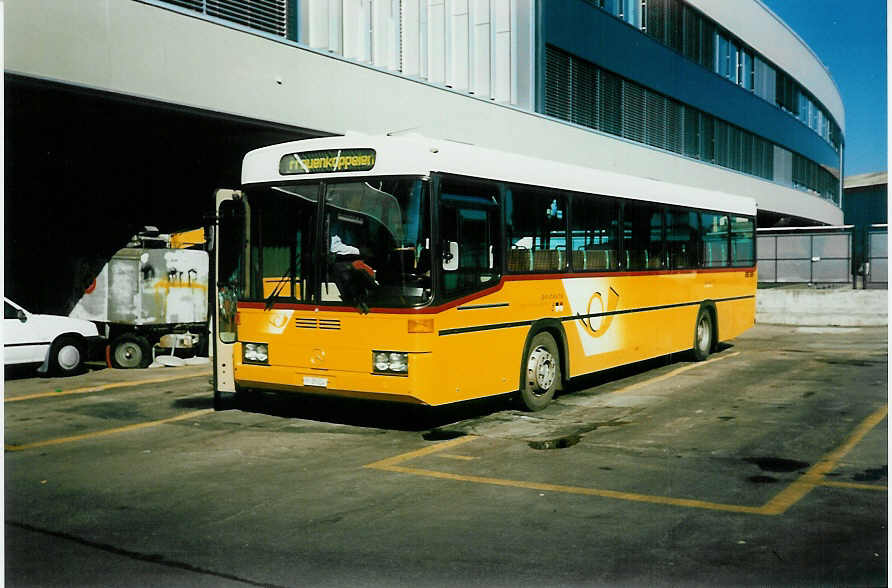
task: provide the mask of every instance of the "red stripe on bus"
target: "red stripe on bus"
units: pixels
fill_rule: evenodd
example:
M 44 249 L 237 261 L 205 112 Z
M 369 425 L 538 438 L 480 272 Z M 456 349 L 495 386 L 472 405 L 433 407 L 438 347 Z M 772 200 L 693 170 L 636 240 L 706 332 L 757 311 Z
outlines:
M 506 281 L 527 281 L 553 279 L 619 277 L 651 275 L 699 274 L 712 273 L 743 272 L 753 272 L 756 268 L 752 267 L 714 268 L 675 270 L 649 270 L 625 272 L 573 273 L 538 274 L 526 274 L 506 275 L 502 277 L 499 283 L 489 288 L 466 296 L 435 307 L 409 308 L 381 308 L 373 307 L 369 309 L 369 313 L 384 314 L 436 314 L 492 294 L 502 289 Z M 356 307 L 344 306 L 329 306 L 317 304 L 274 302 L 270 308 L 274 310 L 289 310 L 339 312 L 357 312 Z M 241 302 L 237 303 L 239 309 L 266 309 L 268 304 L 262 301 L 252 302 Z

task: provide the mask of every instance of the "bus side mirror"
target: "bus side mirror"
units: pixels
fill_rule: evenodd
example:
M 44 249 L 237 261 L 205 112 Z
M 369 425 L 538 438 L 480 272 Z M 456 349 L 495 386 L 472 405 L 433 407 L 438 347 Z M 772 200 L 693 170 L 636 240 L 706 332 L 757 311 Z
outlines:
M 459 265 L 458 256 L 459 250 L 458 243 L 453 241 L 449 241 L 444 244 L 442 251 L 442 266 L 445 271 L 453 271 L 457 270 Z
M 19 321 L 23 323 L 27 322 L 27 316 L 24 311 L 18 309 L 17 313 L 17 317 Z

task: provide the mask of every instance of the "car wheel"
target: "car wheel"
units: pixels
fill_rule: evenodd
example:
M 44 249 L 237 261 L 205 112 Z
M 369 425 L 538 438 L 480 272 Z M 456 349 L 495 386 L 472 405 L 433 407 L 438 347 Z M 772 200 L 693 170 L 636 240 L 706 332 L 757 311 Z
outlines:
M 147 338 L 130 333 L 126 333 L 116 338 L 111 345 L 111 362 L 114 368 L 127 369 L 142 368 L 148 366 L 151 359 L 150 347 Z
M 86 354 L 86 345 L 82 340 L 74 336 L 68 335 L 63 335 L 56 339 L 51 346 L 49 358 L 49 367 L 51 372 L 60 375 L 71 375 L 79 373 L 82 369 Z
M 523 375 L 520 397 L 521 403 L 526 410 L 537 411 L 546 407 L 550 402 L 561 381 L 560 357 L 558 349 L 553 337 L 545 332 L 540 332 L 531 339 L 524 356 Z

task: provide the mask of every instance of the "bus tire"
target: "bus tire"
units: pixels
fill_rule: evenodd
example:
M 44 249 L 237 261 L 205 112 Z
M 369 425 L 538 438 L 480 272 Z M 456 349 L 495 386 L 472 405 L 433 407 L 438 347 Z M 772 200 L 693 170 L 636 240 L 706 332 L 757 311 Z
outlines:
M 714 343 L 714 321 L 712 313 L 708 308 L 703 307 L 699 310 L 695 324 L 692 352 L 693 357 L 695 361 L 701 361 L 706 360 L 712 350 Z
M 113 367 L 121 369 L 130 369 L 147 367 L 151 361 L 151 354 L 149 342 L 146 338 L 132 333 L 126 333 L 115 338 L 111 345 L 110 359 Z
M 542 331 L 537 334 L 531 339 L 525 352 L 522 367 L 523 377 L 520 390 L 520 398 L 523 408 L 529 411 L 538 411 L 544 409 L 550 402 L 561 381 L 560 354 L 554 339 L 549 333 Z

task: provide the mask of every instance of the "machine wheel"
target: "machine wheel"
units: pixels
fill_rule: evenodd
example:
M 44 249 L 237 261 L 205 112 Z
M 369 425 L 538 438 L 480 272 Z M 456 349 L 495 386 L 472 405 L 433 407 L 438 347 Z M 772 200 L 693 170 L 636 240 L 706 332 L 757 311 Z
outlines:
M 63 335 L 56 339 L 51 346 L 49 353 L 49 368 L 52 373 L 63 375 L 71 375 L 79 373 L 82 369 L 86 354 L 86 346 L 84 341 L 72 335 Z
M 552 399 L 561 381 L 560 355 L 554 339 L 548 332 L 540 332 L 534 336 L 530 342 L 524 355 L 523 376 L 520 394 L 520 399 L 524 408 L 529 411 L 537 411 L 546 407 Z
M 111 360 L 113 367 L 124 369 L 142 368 L 148 366 L 151 360 L 151 352 L 148 340 L 144 337 L 130 333 L 126 333 L 117 337 L 111 344 Z
M 695 361 L 703 361 L 708 357 L 713 347 L 714 339 L 713 317 L 711 311 L 705 308 L 700 308 L 695 325 L 692 353 Z

